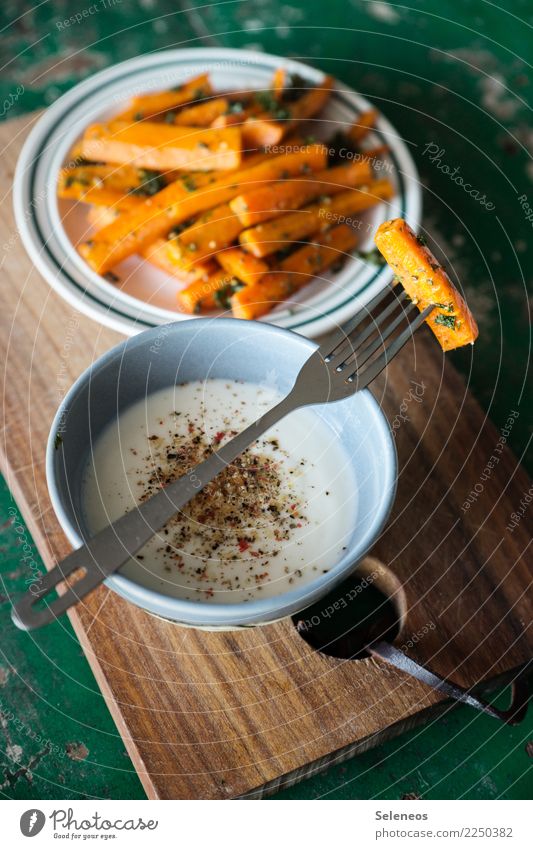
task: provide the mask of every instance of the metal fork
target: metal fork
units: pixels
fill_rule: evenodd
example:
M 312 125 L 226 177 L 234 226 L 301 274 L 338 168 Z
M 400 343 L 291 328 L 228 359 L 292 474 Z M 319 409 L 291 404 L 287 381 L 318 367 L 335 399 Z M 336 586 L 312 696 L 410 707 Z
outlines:
M 260 418 L 190 471 L 95 535 L 46 574 L 15 605 L 12 612 L 13 620 L 18 627 L 28 630 L 47 624 L 79 601 L 129 560 L 190 500 L 266 431 L 291 412 L 305 406 L 339 401 L 368 386 L 397 354 L 434 309 L 432 304 L 421 313 L 404 292 L 397 296 L 390 287 L 385 287 L 348 325 L 314 351 L 302 367 L 289 394 Z M 35 606 L 70 575 L 71 580 L 65 592 L 46 606 Z

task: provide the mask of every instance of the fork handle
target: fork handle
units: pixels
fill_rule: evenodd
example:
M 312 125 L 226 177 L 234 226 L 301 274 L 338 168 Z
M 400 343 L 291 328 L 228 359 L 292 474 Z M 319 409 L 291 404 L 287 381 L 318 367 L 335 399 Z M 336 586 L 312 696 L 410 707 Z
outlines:
M 120 568 L 132 557 L 178 512 L 228 465 L 249 447 L 266 431 L 299 405 L 291 391 L 284 399 L 201 463 L 89 539 L 84 545 L 70 554 L 35 583 L 13 607 L 12 616 L 14 623 L 23 630 L 32 630 L 52 621 L 74 605 Z M 45 602 L 46 597 L 70 575 L 71 580 L 66 591 L 49 603 Z

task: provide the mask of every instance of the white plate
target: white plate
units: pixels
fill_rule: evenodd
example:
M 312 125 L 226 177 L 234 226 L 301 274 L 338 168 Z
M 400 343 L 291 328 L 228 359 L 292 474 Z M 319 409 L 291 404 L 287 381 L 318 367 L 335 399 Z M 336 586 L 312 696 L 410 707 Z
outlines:
M 97 74 L 78 85 L 49 107 L 27 138 L 18 161 L 14 183 L 14 202 L 16 221 L 23 242 L 34 264 L 54 289 L 73 306 L 99 322 L 130 335 L 152 326 L 187 317 L 176 309 L 176 280 L 133 256 L 120 267 L 120 286 L 109 282 L 93 272 L 73 247 L 89 230 L 86 205 L 56 200 L 58 170 L 68 161 L 68 153 L 87 125 L 117 112 L 133 94 L 172 87 L 201 72 L 209 72 L 215 89 L 264 88 L 280 65 L 314 83 L 321 83 L 323 73 L 298 62 L 257 52 L 232 49 L 204 48 L 163 51 L 126 61 Z M 355 257 L 348 260 L 340 271 L 307 285 L 294 300 L 270 313 L 265 320 L 282 327 L 292 329 L 312 338 L 326 332 L 350 318 L 361 305 L 369 301 L 391 278 L 390 269 L 365 263 Z M 405 217 L 415 229 L 419 226 L 421 197 L 418 175 L 410 154 L 391 124 L 381 116 L 368 140 L 371 146 L 385 143 L 391 148 L 380 173 L 393 181 L 398 194 L 389 204 L 382 203 L 362 216 L 358 248 L 362 250 L 372 247 L 372 233 L 381 221 L 394 217 Z M 337 129 L 350 125 L 360 112 L 372 107 L 369 102 L 338 82 L 321 121 L 322 136 L 331 136 Z

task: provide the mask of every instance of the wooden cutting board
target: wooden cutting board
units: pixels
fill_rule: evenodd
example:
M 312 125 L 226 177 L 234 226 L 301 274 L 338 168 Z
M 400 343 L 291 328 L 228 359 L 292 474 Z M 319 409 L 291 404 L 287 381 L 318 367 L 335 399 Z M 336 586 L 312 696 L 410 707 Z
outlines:
M 289 620 L 266 627 L 226 633 L 208 633 L 175 625 L 145 614 L 102 587 L 72 614 L 71 620 L 150 798 L 220 798 L 263 794 L 387 739 L 442 709 L 441 696 L 374 659 L 347 661 L 322 655 L 309 648 Z M 399 644 L 410 643 L 409 655 L 463 685 L 508 678 L 531 657 L 529 579 L 526 557 L 530 539 L 525 518 L 511 531 L 506 527 L 531 483 L 503 443 L 502 433 L 491 424 L 425 329 L 391 366 L 374 390 L 394 428 L 399 456 L 399 488 L 392 519 L 371 555 L 382 564 L 382 576 L 404 614 Z M 48 568 L 70 549 L 52 511 L 45 482 L 44 455 L 49 426 L 62 396 L 81 371 L 121 337 L 84 317 L 54 294 L 33 268 L 15 230 L 9 197 L 1 206 L 4 253 L 0 291 L 0 348 L 4 365 L 1 466 Z M 1 185 L 10 186 L 16 159 L 32 117 L 0 126 Z M 461 508 L 472 492 L 470 509 Z

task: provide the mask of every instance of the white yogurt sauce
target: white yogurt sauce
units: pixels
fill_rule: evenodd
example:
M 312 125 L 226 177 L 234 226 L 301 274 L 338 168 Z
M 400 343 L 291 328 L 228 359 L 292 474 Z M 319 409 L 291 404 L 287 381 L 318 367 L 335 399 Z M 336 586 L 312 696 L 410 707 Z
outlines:
M 143 586 L 179 598 L 205 602 L 234 603 L 280 594 L 312 581 L 339 562 L 350 539 L 356 510 L 356 488 L 351 466 L 336 434 L 313 411 L 304 409 L 289 415 L 263 437 L 164 528 L 121 571 Z M 281 399 L 273 390 L 254 384 L 214 379 L 177 386 L 151 394 L 125 411 L 96 441 L 85 474 L 83 496 L 86 521 L 93 534 L 205 457 Z

